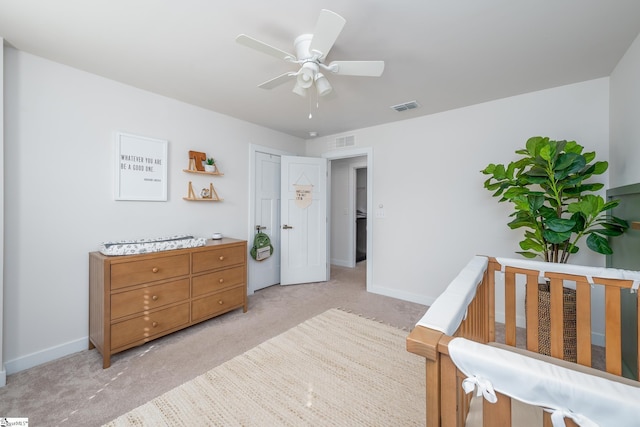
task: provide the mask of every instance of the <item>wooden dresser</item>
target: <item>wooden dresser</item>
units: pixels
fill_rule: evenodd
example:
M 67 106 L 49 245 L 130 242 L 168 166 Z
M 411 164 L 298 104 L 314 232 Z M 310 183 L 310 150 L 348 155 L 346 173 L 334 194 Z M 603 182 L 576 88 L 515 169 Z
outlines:
M 98 252 L 90 252 L 89 260 L 89 348 L 97 348 L 103 356 L 103 368 L 109 367 L 111 355 L 241 307 L 247 312 L 247 241 L 224 238 L 220 240 L 208 240 L 206 246 L 147 254 L 119 256 L 106 256 Z

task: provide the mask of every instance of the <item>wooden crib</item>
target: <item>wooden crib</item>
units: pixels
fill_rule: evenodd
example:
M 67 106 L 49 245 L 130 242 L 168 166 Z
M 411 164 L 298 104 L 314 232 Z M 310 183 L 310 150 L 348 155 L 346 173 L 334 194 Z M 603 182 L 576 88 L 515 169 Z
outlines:
M 628 425 L 640 426 L 640 386 L 636 373 L 640 371 L 637 356 L 633 362 L 634 379 L 622 378 L 621 341 L 623 326 L 621 322 L 621 292 L 636 292 L 640 279 L 640 272 L 500 258 L 474 257 L 432 305 L 407 338 L 407 350 L 426 359 L 426 384 L 427 427 L 481 425 L 485 426 L 560 425 Z M 575 289 L 575 362 L 564 361 L 565 334 L 563 296 L 566 288 Z M 548 318 L 540 319 L 538 311 L 539 283 L 545 280 L 549 283 L 550 307 Z M 539 355 L 539 322 L 550 322 L 550 356 Z M 605 323 L 598 328 L 596 318 L 592 319 L 592 305 L 601 304 Z M 470 366 L 463 358 L 459 348 L 467 348 L 467 358 L 486 358 Z M 593 358 L 593 352 L 603 351 L 605 361 L 598 370 L 591 365 L 602 357 Z M 485 392 L 485 399 L 474 397 L 475 393 L 467 393 L 469 382 L 477 393 Z M 592 345 L 592 337 L 603 337 L 604 348 Z M 638 319 L 636 325 L 631 325 L 637 338 L 640 323 Z M 492 391 L 497 400 L 494 404 L 487 401 Z M 500 329 L 500 343 L 496 343 L 496 328 Z

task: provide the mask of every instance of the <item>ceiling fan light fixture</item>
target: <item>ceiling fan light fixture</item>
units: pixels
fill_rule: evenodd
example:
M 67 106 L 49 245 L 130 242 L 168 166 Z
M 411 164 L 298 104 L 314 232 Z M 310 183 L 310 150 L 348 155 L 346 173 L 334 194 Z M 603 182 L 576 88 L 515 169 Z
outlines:
M 297 82 L 296 83 L 292 91 L 296 94 L 302 97 L 306 97 L 307 93 L 307 89 L 303 87 Z
M 307 62 L 302 65 L 297 75 L 297 84 L 306 89 L 312 86 L 314 81 L 315 76 L 318 71 L 318 66 L 313 62 Z
M 315 83 L 318 95 L 320 96 L 324 96 L 328 94 L 332 91 L 332 87 L 329 82 L 327 78 L 321 73 L 317 73 L 315 77 Z

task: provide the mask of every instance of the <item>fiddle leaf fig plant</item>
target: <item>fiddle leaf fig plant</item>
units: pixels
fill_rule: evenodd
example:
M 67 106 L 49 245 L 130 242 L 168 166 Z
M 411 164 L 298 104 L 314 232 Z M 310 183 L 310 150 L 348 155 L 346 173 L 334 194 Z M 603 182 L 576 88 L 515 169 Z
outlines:
M 628 222 L 606 213 L 619 204 L 619 200 L 606 201 L 595 193 L 605 185 L 588 181 L 592 176 L 604 174 L 608 167 L 608 161 L 595 161 L 595 152 L 583 153 L 584 147 L 573 141 L 557 141 L 544 137 L 532 137 L 526 143 L 526 148 L 515 151 L 522 158 L 508 164 L 490 164 L 480 172 L 489 176 L 483 186 L 502 202 L 512 202 L 515 211 L 509 216 L 513 218 L 508 224 L 511 229 L 524 228 L 524 238 L 519 244 L 522 251 L 516 252 L 528 258 L 540 257 L 547 262 L 567 263 L 570 255 L 579 252 L 578 243 L 586 237 L 587 248 L 601 254 L 613 253 L 607 238 L 622 235 L 628 228 Z

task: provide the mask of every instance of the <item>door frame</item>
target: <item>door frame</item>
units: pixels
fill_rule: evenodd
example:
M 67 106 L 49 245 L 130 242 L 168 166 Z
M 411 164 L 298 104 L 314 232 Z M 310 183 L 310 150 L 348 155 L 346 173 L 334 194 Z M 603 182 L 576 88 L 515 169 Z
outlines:
M 351 165 L 350 172 L 351 186 L 350 191 L 351 213 L 352 217 L 350 218 L 351 228 L 350 232 L 352 237 L 352 257 L 351 262 L 354 267 L 357 263 L 357 197 L 358 192 L 357 183 L 357 173 L 359 169 L 365 169 L 368 177 L 368 171 L 366 163 L 358 163 Z M 369 211 L 367 208 L 367 222 L 369 217 Z M 368 191 L 367 193 L 367 206 L 368 204 Z
M 372 249 L 373 245 L 373 223 L 372 219 L 373 209 L 373 177 L 374 173 L 373 162 L 373 147 L 362 147 L 322 153 L 321 157 L 327 158 L 331 165 L 331 161 L 356 157 L 366 156 L 367 180 L 367 250 L 366 273 L 366 289 L 369 293 L 373 286 L 373 266 L 374 254 Z M 331 202 L 331 184 L 328 187 L 328 212 L 331 212 L 330 206 Z M 330 231 L 327 234 L 327 251 L 330 247 Z M 329 220 L 328 229 L 331 230 L 331 218 L 329 215 Z M 330 175 L 331 169 L 330 164 L 328 170 Z M 332 181 L 329 175 L 328 182 Z
M 373 286 L 373 263 L 375 255 L 373 251 L 373 179 L 374 172 L 373 159 L 373 147 L 362 147 L 329 152 L 323 153 L 320 157 L 328 158 L 329 164 L 328 170 L 330 175 L 330 164 L 332 160 L 344 159 L 354 157 L 366 156 L 367 178 L 367 254 L 366 277 L 366 289 L 369 293 Z M 304 155 L 276 149 L 256 144 L 249 144 L 249 156 L 250 160 L 248 186 L 249 184 L 249 200 L 248 207 L 249 213 L 247 225 L 247 236 L 253 236 L 255 229 L 255 164 L 255 153 L 258 151 L 275 155 Z M 252 295 L 254 292 L 252 284 L 252 268 L 249 266 L 247 274 L 248 286 L 248 294 Z M 331 193 L 331 186 L 329 184 L 326 190 L 328 190 L 327 209 L 330 213 Z M 327 251 L 329 251 L 330 245 L 330 232 L 327 232 Z M 329 216 L 328 230 L 331 226 L 331 217 Z M 247 249 L 247 254 L 249 257 L 250 246 L 250 242 Z M 328 183 L 330 183 L 330 176 L 328 176 Z M 330 269 L 329 262 L 326 267 Z M 331 256 L 328 252 L 327 257 Z
M 247 234 L 249 240 L 255 235 L 255 215 L 256 211 L 255 200 L 255 181 L 256 153 L 260 152 L 273 155 L 281 156 L 285 155 L 292 156 L 298 155 L 297 154 L 256 144 L 249 144 L 249 167 L 248 190 L 249 196 L 248 211 L 248 227 Z M 255 273 L 252 267 L 252 263 L 249 262 L 247 273 L 247 285 L 248 295 L 254 294 L 254 284 L 252 280 L 253 276 Z M 247 251 L 247 256 L 250 260 L 250 251 L 252 242 L 248 240 Z

